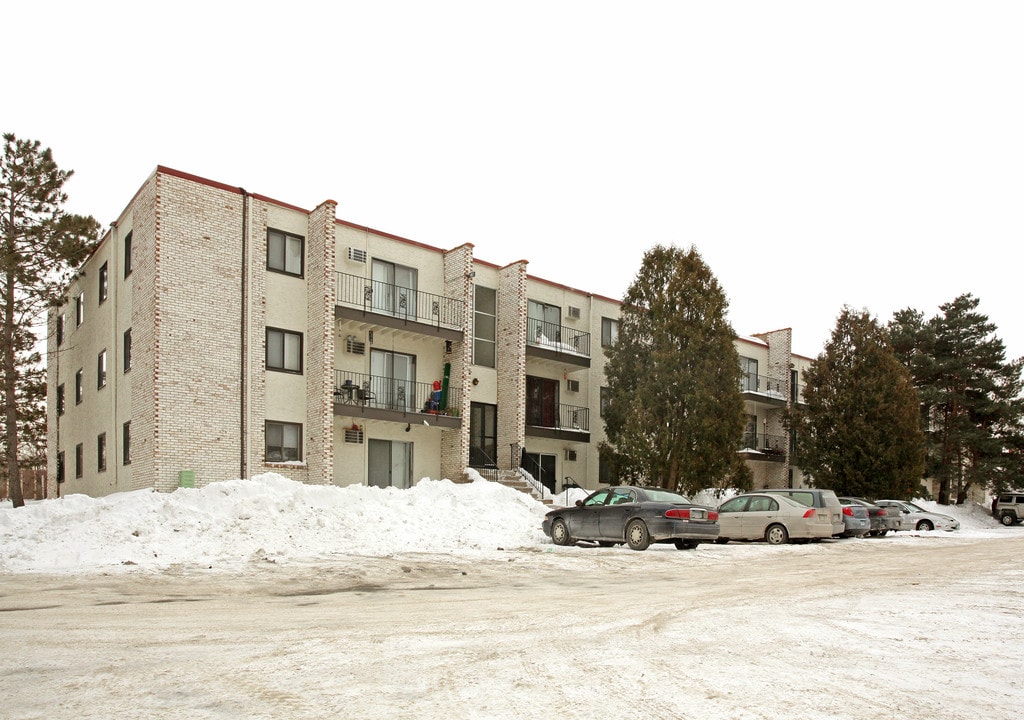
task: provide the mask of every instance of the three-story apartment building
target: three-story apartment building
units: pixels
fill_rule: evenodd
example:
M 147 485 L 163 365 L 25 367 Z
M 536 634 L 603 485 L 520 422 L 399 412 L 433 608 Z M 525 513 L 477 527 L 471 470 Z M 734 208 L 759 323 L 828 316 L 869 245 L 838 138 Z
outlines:
M 445 250 L 339 220 L 333 200 L 308 210 L 168 168 L 157 167 L 111 227 L 68 288 L 65 303 L 51 312 L 48 346 L 50 495 L 73 493 L 97 495 L 142 488 L 164 490 L 275 471 L 306 483 L 406 488 L 421 477 L 462 479 L 466 468 L 525 470 L 552 491 L 569 482 L 592 488 L 609 480 L 599 462 L 605 347 L 616 342 L 619 302 L 528 275 L 526 259 L 500 266 L 475 258 L 471 243 Z M 748 374 L 743 390 L 751 418 L 742 451 L 754 469 L 757 486 L 797 483 L 780 409 L 799 397 L 796 381 L 802 360 L 791 354 L 789 330 L 736 341 Z

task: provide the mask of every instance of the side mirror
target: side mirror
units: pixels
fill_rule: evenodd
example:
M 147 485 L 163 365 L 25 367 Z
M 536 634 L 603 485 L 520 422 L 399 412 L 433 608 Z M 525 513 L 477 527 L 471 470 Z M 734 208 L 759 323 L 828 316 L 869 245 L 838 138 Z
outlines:
M 579 499 L 575 501 L 575 505 L 578 507 L 582 507 L 583 505 L 583 500 Z

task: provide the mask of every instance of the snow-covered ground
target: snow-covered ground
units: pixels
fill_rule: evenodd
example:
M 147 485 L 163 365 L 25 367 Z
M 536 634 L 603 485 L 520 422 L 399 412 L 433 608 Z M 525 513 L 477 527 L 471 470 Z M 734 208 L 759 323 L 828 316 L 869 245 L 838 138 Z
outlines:
M 0 509 L 0 572 L 86 572 L 116 568 L 164 569 L 173 566 L 233 569 L 252 561 L 313 562 L 341 555 L 388 556 L 406 552 L 475 554 L 501 550 L 552 547 L 539 526 L 547 507 L 522 493 L 480 479 L 468 484 L 424 479 L 408 490 L 303 485 L 275 473 L 250 479 L 221 482 L 197 489 L 182 488 L 168 494 L 144 490 L 94 498 L 78 495 L 32 503 L 17 510 L 7 506 Z M 989 537 L 1007 533 L 982 507 L 946 507 L 920 500 L 922 506 L 957 517 L 962 523 L 958 536 Z M 577 489 L 553 497 L 556 503 L 568 505 L 587 492 Z M 698 497 L 697 502 L 715 503 L 713 498 Z M 898 533 L 904 539 L 917 533 Z
M 275 474 L 164 494 L 141 491 L 94 499 L 79 495 L 0 510 L 0 677 L 0 714 L 5 720 L 143 718 L 446 718 L 713 719 L 919 718 L 989 720 L 1018 717 L 1024 702 L 1021 675 L 1024 629 L 1024 527 L 1003 528 L 981 507 L 923 506 L 958 517 L 961 530 L 772 547 L 761 543 L 708 544 L 687 552 L 660 545 L 640 554 L 624 548 L 556 547 L 539 530 L 546 506 L 518 492 L 482 480 L 464 485 L 426 479 L 407 491 L 305 486 Z

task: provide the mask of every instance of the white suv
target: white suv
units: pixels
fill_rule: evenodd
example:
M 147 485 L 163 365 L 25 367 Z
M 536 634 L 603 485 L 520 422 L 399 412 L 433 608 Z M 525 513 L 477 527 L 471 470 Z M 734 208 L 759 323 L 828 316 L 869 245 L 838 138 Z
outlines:
M 995 515 L 1003 525 L 1010 526 L 1024 521 L 1024 492 L 1002 492 L 998 497 Z

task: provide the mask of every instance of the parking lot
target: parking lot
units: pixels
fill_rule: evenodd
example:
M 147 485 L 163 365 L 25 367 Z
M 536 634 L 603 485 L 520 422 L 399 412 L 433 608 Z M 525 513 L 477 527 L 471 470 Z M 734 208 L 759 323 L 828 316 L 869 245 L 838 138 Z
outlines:
M 314 564 L 264 565 L 236 572 L 183 569 L 67 575 L 9 574 L 0 576 L 0 702 L 7 718 L 461 718 L 785 718 L 868 717 L 884 710 L 887 717 L 1017 718 L 1021 705 L 1021 646 L 1002 637 L 1024 638 L 1024 532 L 1017 528 L 991 539 L 938 534 L 777 547 L 754 544 L 705 545 L 684 553 L 661 545 L 639 554 L 622 548 L 549 547 L 491 552 L 335 558 Z

